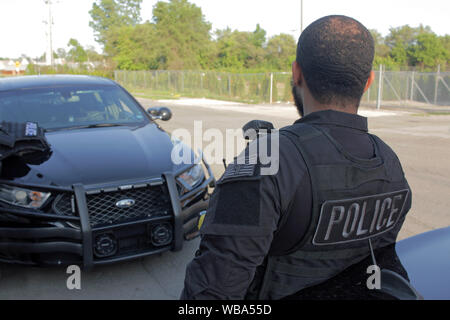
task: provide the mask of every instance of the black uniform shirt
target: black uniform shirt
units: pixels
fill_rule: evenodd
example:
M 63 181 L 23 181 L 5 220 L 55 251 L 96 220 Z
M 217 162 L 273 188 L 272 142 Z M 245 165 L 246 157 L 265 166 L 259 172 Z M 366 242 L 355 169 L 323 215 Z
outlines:
M 243 299 L 254 277 L 256 268 L 261 265 L 267 255 L 283 255 L 289 253 L 304 237 L 310 222 L 312 210 L 312 193 L 310 179 L 304 160 L 291 141 L 280 134 L 279 147 L 279 172 L 274 175 L 239 179 L 228 183 L 218 184 L 213 194 L 203 227 L 200 248 L 195 258 L 188 266 L 186 271 L 185 286 L 180 299 L 231 299 L 236 300 Z M 337 111 L 328 110 L 310 114 L 297 122 L 317 125 L 329 132 L 350 154 L 359 158 L 369 159 L 374 157 L 374 146 L 368 134 L 367 118 Z

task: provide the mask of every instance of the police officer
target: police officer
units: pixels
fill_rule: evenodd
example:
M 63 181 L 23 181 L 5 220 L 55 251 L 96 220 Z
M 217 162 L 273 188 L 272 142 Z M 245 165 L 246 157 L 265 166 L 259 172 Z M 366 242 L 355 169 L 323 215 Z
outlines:
M 302 119 L 279 131 L 279 171 L 271 175 L 262 175 L 263 164 L 231 164 L 217 184 L 201 231 L 202 239 L 195 258 L 187 267 L 182 299 L 281 299 L 294 295 L 298 297 L 308 289 L 320 286 L 371 256 L 371 252 L 393 245 L 411 205 L 411 192 L 396 154 L 379 138 L 368 133 L 367 119 L 357 115 L 361 97 L 373 82 L 374 41 L 369 31 L 356 20 L 343 16 L 327 16 L 312 23 L 302 34 L 299 40 L 296 60 L 293 64 L 293 96 Z M 353 290 L 350 284 L 344 291 Z

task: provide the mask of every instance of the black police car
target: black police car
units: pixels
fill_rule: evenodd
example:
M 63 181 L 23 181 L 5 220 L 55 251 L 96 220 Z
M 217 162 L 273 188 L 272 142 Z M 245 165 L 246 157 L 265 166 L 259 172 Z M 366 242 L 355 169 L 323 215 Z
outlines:
M 197 217 L 208 207 L 208 187 L 214 185 L 215 180 L 208 164 L 180 141 L 174 141 L 154 120 L 170 120 L 170 110 L 166 108 L 150 108 L 147 112 L 127 91 L 111 80 L 86 76 L 28 76 L 0 79 L 0 136 L 11 143 L 2 145 L 1 159 L 0 194 L 0 262 L 46 265 L 77 264 L 87 267 L 150 255 L 168 250 L 180 250 L 185 239 L 196 235 Z M 33 157 L 23 151 L 42 130 L 41 142 L 49 150 L 34 150 Z M 181 153 L 196 161 L 175 164 L 171 156 L 173 149 L 182 145 Z M 13 142 L 19 132 L 10 129 L 25 128 L 28 139 Z

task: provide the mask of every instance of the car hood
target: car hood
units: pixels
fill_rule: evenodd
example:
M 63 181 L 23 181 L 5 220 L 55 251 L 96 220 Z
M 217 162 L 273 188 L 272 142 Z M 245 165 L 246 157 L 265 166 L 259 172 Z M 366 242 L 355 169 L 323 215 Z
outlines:
M 91 185 L 106 184 L 113 182 L 139 180 L 161 176 L 162 173 L 173 171 L 171 156 L 173 145 L 168 134 L 161 129 L 154 123 L 139 127 L 119 127 L 97 128 L 57 131 L 47 133 L 46 137 L 51 146 L 51 155 L 48 160 L 37 166 L 29 165 L 30 169 L 26 175 L 15 180 L 22 183 L 51 184 L 61 186 L 70 186 L 76 183 L 81 183 L 87 186 Z

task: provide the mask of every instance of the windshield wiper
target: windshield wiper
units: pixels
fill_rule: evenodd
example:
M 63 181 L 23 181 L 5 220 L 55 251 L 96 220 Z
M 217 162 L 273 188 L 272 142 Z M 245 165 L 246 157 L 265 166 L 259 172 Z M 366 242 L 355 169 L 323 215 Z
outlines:
M 95 124 L 83 126 L 80 127 L 83 128 L 91 128 L 108 127 L 112 127 L 127 126 L 123 124 L 111 123 L 105 123 L 103 124 Z
M 59 131 L 64 130 L 70 130 L 85 129 L 94 128 L 109 127 L 113 127 L 126 126 L 125 124 L 109 123 L 102 123 L 104 124 L 99 124 L 83 125 L 70 127 L 66 127 L 56 128 L 46 129 L 45 132 Z

